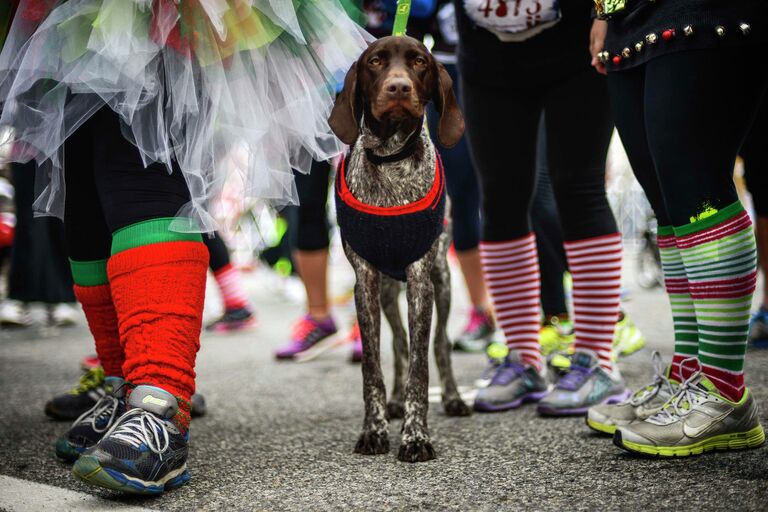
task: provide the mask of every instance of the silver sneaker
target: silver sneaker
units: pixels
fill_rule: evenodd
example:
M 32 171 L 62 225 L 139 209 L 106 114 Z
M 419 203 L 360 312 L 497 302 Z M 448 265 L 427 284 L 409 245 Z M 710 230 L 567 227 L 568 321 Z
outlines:
M 540 414 L 548 416 L 573 416 L 586 415 L 589 408 L 599 404 L 619 403 L 627 397 L 629 393 L 622 378 L 617 369 L 610 374 L 600 366 L 597 354 L 591 350 L 578 350 L 573 354 L 570 367 L 567 374 L 558 381 L 553 391 L 539 402 L 537 409 Z
M 619 427 L 614 434 L 614 444 L 628 451 L 639 454 L 665 457 L 697 455 L 712 450 L 730 450 L 757 447 L 765 442 L 765 433 L 759 421 L 758 406 L 747 388 L 738 404 L 720 396 L 715 386 L 701 372 L 697 372 L 683 383 L 676 394 L 667 402 L 660 412 L 642 421 Z
M 493 372 L 493 376 L 488 386 L 479 390 L 474 403 L 474 410 L 481 412 L 497 412 L 517 408 L 525 403 L 538 401 L 548 393 L 549 389 L 546 378 L 530 365 L 523 366 L 516 351 L 507 351 L 503 355 L 498 353 L 499 349 L 498 345 L 492 345 L 489 349 L 489 358 L 492 362 L 489 370 Z
M 652 382 L 636 391 L 627 399 L 617 404 L 604 404 L 593 406 L 588 410 L 586 422 L 589 427 L 596 431 L 613 435 L 616 430 L 617 426 L 627 425 L 635 421 L 641 421 L 659 412 L 664 404 L 676 393 L 680 385 L 677 381 L 669 378 L 669 373 L 671 366 L 665 365 L 659 353 L 654 351 L 652 357 L 655 375 Z

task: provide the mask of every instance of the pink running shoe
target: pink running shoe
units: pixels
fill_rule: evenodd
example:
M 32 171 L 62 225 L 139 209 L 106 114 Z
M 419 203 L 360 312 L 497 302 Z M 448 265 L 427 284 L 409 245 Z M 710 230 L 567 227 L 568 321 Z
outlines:
M 293 329 L 291 341 L 279 348 L 275 353 L 275 357 L 280 360 L 285 360 L 292 359 L 298 354 L 307 350 L 322 340 L 337 333 L 337 328 L 335 322 L 331 316 L 321 322 L 319 322 L 307 314 L 295 324 Z
M 361 336 L 359 326 L 356 320 L 349 335 L 349 340 L 353 343 L 351 355 L 350 353 L 350 359 L 349 359 L 351 363 L 358 363 L 362 362 L 363 354 L 363 348 Z
M 88 371 L 95 368 L 99 367 L 100 363 L 99 359 L 97 355 L 93 354 L 85 357 L 81 360 L 80 364 L 82 371 Z
M 454 350 L 469 352 L 479 352 L 484 351 L 490 342 L 495 330 L 495 324 L 493 318 L 490 313 L 480 308 L 473 308 L 470 314 L 469 320 L 462 334 L 456 338 L 453 346 Z

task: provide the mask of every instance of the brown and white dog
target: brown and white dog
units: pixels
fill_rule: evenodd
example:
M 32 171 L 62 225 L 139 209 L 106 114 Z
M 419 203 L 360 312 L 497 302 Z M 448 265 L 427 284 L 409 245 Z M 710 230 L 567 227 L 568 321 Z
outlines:
M 437 309 L 437 327 L 435 335 L 435 353 L 443 391 L 442 400 L 446 415 L 469 416 L 470 410 L 460 398 L 452 372 L 446 326 L 450 301 L 450 277 L 446 256 L 451 239 L 444 222 L 444 184 L 438 156 L 424 125 L 425 106 L 433 100 L 440 115 L 438 138 L 446 148 L 455 145 L 463 134 L 464 122 L 452 89 L 452 80 L 442 65 L 436 62 L 422 43 L 410 37 L 385 37 L 371 44 L 348 73 L 329 120 L 331 128 L 342 141 L 351 146 L 351 151 L 337 178 L 337 208 L 345 252 L 356 274 L 355 299 L 363 346 L 363 376 L 365 415 L 362 433 L 354 450 L 362 454 L 380 454 L 389 452 L 388 418 L 404 417 L 398 459 L 410 462 L 426 461 L 435 458 L 427 423 L 428 397 L 428 351 L 433 303 Z M 388 405 L 380 361 L 380 311 L 381 305 L 394 333 L 395 361 L 394 391 Z M 396 278 L 407 282 L 409 348 L 397 303 L 400 287 Z M 407 223 L 421 215 L 411 232 Z

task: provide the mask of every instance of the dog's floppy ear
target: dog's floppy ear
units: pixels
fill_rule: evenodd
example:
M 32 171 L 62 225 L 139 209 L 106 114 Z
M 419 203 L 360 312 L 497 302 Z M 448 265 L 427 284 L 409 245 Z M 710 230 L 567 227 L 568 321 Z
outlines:
M 461 138 L 464 132 L 464 118 L 459 108 L 458 103 L 453 90 L 453 81 L 443 65 L 434 61 L 436 72 L 435 89 L 433 92 L 433 99 L 435 102 L 436 108 L 441 115 L 439 123 L 437 136 L 440 144 L 447 148 L 455 146 Z
M 329 125 L 338 138 L 347 145 L 353 145 L 359 134 L 359 127 L 356 110 L 357 96 L 357 62 L 355 62 L 346 74 L 342 91 L 337 97 L 329 119 Z

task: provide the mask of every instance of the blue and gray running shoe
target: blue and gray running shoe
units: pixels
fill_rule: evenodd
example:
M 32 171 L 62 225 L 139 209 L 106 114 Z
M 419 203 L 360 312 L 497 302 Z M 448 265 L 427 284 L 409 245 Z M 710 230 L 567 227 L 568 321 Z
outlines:
M 570 368 L 565 376 L 559 379 L 553 391 L 539 402 L 537 409 L 540 414 L 551 416 L 571 416 L 586 415 L 590 407 L 600 404 L 610 404 L 617 403 L 628 397 L 629 393 L 622 378 L 616 369 L 611 374 L 600 366 L 598 356 L 591 350 L 577 350 L 572 357 Z
M 124 379 L 116 377 L 107 377 L 104 382 L 105 395 L 100 398 L 93 407 L 88 410 L 75 420 L 67 433 L 56 441 L 55 446 L 56 455 L 61 459 L 71 462 L 75 461 L 86 449 L 98 443 L 115 422 L 125 411 L 125 394 Z
M 171 420 L 178 411 L 178 404 L 175 397 L 162 389 L 151 386 L 136 386 L 128 400 L 128 411 L 119 418 L 98 444 L 85 452 L 74 465 L 73 472 L 77 477 L 92 485 L 126 493 L 149 495 L 161 494 L 166 490 L 178 487 L 189 481 L 190 476 L 187 470 L 188 442 L 188 433 L 183 434 Z
M 768 309 L 761 307 L 758 311 L 754 313 L 750 321 L 749 330 L 749 340 L 752 345 L 757 348 L 768 348 Z
M 509 351 L 505 345 L 494 344 L 489 347 L 488 352 L 493 376 L 488 386 L 479 390 L 474 403 L 474 410 L 481 412 L 495 412 L 518 408 L 524 403 L 538 401 L 548 393 L 547 379 L 542 375 L 531 365 L 522 365 L 517 351 Z

